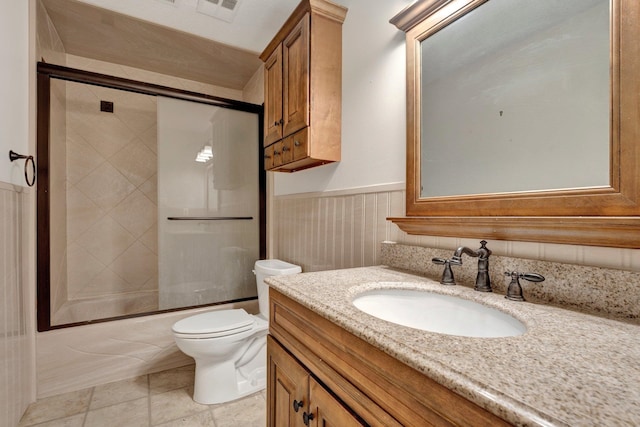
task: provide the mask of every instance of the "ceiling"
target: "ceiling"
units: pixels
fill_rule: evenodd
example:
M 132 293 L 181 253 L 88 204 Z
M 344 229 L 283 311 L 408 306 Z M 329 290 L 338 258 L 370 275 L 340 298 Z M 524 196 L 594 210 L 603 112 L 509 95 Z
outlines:
M 239 0 L 234 11 L 235 15 L 231 23 L 196 11 L 197 0 L 137 0 L 41 0 L 45 7 L 62 41 L 67 53 L 176 76 L 228 88 L 241 90 L 262 64 L 258 56 L 298 4 L 300 0 Z

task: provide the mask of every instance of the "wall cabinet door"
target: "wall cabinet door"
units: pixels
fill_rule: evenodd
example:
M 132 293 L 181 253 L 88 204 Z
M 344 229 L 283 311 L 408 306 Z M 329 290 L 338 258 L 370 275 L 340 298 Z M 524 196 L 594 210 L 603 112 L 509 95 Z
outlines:
M 264 145 L 265 147 L 283 138 L 282 127 L 283 122 L 282 95 L 283 72 L 282 65 L 282 47 L 279 45 L 265 62 L 265 79 L 264 83 L 265 87 L 264 114 Z
M 294 28 L 282 44 L 283 78 L 283 138 L 309 125 L 309 14 L 306 14 Z

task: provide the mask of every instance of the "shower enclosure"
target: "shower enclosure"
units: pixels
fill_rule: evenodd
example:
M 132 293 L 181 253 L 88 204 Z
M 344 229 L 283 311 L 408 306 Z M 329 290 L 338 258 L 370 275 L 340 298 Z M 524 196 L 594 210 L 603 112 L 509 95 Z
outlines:
M 257 297 L 252 263 L 265 256 L 264 213 L 264 174 L 260 155 L 261 107 L 254 105 L 40 63 L 38 73 L 38 330 L 175 309 L 244 300 Z

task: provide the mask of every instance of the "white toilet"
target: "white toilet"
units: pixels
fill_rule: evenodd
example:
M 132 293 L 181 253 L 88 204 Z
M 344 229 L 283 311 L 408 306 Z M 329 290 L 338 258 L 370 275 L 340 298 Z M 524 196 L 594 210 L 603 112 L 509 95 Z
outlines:
M 181 351 L 195 359 L 196 368 L 193 400 L 199 403 L 208 404 L 228 402 L 263 389 L 266 383 L 266 337 L 268 330 L 269 305 L 268 298 L 268 286 L 264 282 L 264 277 L 300 273 L 301 267 L 282 261 L 273 259 L 255 261 L 255 271 L 260 313 L 252 316 L 242 309 L 218 310 L 195 315 L 176 322 L 172 328 L 176 344 Z

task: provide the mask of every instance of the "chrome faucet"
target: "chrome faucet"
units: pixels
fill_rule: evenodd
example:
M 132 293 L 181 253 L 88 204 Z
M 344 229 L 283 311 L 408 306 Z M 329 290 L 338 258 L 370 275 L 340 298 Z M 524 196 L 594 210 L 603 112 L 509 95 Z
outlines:
M 478 270 L 474 290 L 482 292 L 492 292 L 491 283 L 489 273 L 489 258 L 492 252 L 486 247 L 487 241 L 483 240 L 480 242 L 481 246 L 476 252 L 466 247 L 460 246 L 455 252 L 451 260 L 451 263 L 456 264 L 462 264 L 462 254 L 466 254 L 473 257 L 478 257 Z

